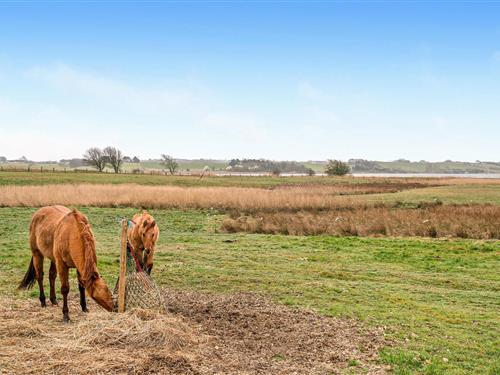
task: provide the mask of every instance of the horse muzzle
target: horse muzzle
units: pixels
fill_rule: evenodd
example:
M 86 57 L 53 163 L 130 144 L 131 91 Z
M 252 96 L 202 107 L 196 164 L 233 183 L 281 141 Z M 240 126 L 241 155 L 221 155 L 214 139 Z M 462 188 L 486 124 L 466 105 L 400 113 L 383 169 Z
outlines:
M 152 258 L 150 263 L 149 261 L 148 263 L 148 259 L 150 255 L 151 251 L 150 249 L 144 249 L 144 251 L 142 263 L 143 263 L 142 267 L 145 272 L 149 275 L 151 274 L 151 271 L 153 267 Z

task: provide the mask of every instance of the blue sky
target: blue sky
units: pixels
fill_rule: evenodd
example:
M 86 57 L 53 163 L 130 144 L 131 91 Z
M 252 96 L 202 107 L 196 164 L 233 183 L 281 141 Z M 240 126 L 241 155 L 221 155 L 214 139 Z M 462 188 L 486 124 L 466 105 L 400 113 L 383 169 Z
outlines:
M 402 158 L 414 160 L 500 160 L 500 2 L 472 2 L 390 1 L 368 2 L 291 1 L 94 2 L 0 2 L 0 156 L 15 158 L 24 155 L 36 161 L 80 156 L 90 146 L 116 145 L 128 155 L 157 158 L 162 152 L 183 158 L 207 158 L 260 157 L 274 159 L 314 160 L 360 158 L 387 160 Z

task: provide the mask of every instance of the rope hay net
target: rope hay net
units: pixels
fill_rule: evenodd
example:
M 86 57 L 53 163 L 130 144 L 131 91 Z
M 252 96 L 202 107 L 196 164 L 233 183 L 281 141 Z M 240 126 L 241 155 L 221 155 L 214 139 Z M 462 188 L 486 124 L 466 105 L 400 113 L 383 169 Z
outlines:
M 151 277 L 143 271 L 138 263 L 132 254 L 131 248 L 127 241 L 126 256 L 125 287 L 125 311 L 134 308 L 139 308 L 158 311 L 165 311 L 165 307 L 160 289 Z M 115 309 L 118 309 L 119 287 L 120 279 L 118 279 L 114 289 L 113 296 Z

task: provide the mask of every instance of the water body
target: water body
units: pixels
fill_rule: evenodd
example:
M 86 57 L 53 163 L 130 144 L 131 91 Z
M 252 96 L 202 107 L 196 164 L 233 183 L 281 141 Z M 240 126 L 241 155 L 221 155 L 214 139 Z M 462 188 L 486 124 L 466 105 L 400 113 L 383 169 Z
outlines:
M 353 173 L 352 176 L 357 177 L 410 177 L 433 178 L 475 178 L 500 179 L 500 173 L 490 173 L 492 174 L 484 173 L 437 173 Z M 254 176 L 270 176 L 270 173 L 258 172 L 251 173 L 237 172 L 213 172 L 209 175 L 224 176 L 246 176 L 250 177 Z M 301 173 L 282 173 L 280 177 L 307 176 L 307 174 Z M 327 176 L 323 173 L 316 173 L 316 176 Z

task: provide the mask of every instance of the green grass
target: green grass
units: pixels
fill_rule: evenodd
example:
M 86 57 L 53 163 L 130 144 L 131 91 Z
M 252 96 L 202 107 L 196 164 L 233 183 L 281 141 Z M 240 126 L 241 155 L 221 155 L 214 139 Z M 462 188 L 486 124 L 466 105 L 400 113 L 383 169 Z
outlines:
M 211 211 L 186 211 L 159 210 L 151 211 L 162 229 L 153 272 L 155 279 L 165 287 L 212 292 L 251 291 L 264 293 L 285 304 L 311 308 L 325 315 L 355 317 L 372 326 L 387 326 L 386 334 L 393 343 L 381 352 L 381 361 L 393 365 L 395 374 L 497 374 L 499 369 L 500 285 L 499 269 L 500 241 L 493 241 L 359 238 L 320 236 L 305 237 L 245 234 L 220 234 L 215 232 L 223 216 Z M 34 208 L 0 208 L 0 293 L 20 298 L 35 297 L 38 291 L 16 293 L 15 288 L 27 268 L 30 254 L 27 243 L 29 222 Z M 106 280 L 114 286 L 118 270 L 119 229 L 117 217 L 133 215 L 134 209 L 105 209 L 81 208 L 93 225 L 98 244 L 99 268 Z M 72 291 L 77 291 L 73 276 Z M 227 244 L 227 238 L 236 241 Z
M 413 189 L 393 193 L 375 194 L 364 195 L 363 198 L 369 201 L 400 202 L 410 203 L 429 202 L 438 200 L 444 203 L 463 204 L 500 204 L 500 184 L 483 184 L 473 184 L 469 185 L 454 185 Z
M 125 174 L 86 172 L 20 172 L 2 171 L 0 175 L 0 185 L 33 185 L 56 184 L 88 183 L 95 184 L 113 184 L 134 183 L 144 185 L 164 185 L 187 186 L 229 186 L 252 187 L 271 188 L 280 185 L 330 185 L 351 183 L 356 184 L 391 181 L 391 178 L 370 178 L 340 177 L 308 176 L 298 177 L 248 176 L 206 176 L 200 179 L 199 176 L 177 176 L 142 174 Z
M 436 162 L 410 162 L 394 161 L 386 162 L 376 161 L 377 166 L 386 170 L 389 172 L 410 173 L 488 173 L 500 173 L 500 165 L 497 163 L 475 163 L 454 161 Z
M 0 185 L 33 185 L 56 184 L 86 183 L 97 184 L 115 184 L 132 183 L 144 185 L 164 185 L 187 186 L 231 186 L 254 187 L 270 187 L 291 181 L 287 178 L 269 177 L 204 177 L 200 179 L 199 176 L 173 176 L 142 174 L 126 174 L 83 172 L 51 172 L 47 173 L 23 172 L 0 172 Z

